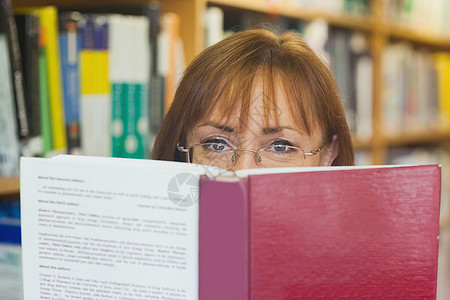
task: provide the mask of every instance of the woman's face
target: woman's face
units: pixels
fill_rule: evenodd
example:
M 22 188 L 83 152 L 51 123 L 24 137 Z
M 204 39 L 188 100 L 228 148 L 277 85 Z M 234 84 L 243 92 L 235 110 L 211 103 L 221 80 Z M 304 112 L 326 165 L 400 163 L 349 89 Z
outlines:
M 207 151 L 216 157 L 228 151 L 227 161 L 231 161 L 234 153 L 231 149 L 247 149 L 243 151 L 237 151 L 236 160 L 231 170 L 245 169 L 263 167 L 285 167 L 330 165 L 337 154 L 327 149 L 321 151 L 316 155 L 304 156 L 301 149 L 305 152 L 310 153 L 321 147 L 324 140 L 319 126 L 315 126 L 316 130 L 311 135 L 307 135 L 292 118 L 287 100 L 282 92 L 278 88 L 277 95 L 277 104 L 276 113 L 278 117 L 277 123 L 272 112 L 267 123 L 264 115 L 262 86 L 258 84 L 253 94 L 248 122 L 242 127 L 237 113 L 229 118 L 225 117 L 216 109 L 196 125 L 187 135 L 186 141 L 187 147 L 203 143 L 214 143 L 204 146 L 195 146 L 203 152 Z M 202 155 L 194 154 L 193 162 L 198 163 L 225 166 L 218 164 L 208 153 L 208 160 L 200 159 L 206 155 Z M 247 151 L 260 149 L 257 156 L 254 151 Z M 327 147 L 331 146 L 331 140 Z

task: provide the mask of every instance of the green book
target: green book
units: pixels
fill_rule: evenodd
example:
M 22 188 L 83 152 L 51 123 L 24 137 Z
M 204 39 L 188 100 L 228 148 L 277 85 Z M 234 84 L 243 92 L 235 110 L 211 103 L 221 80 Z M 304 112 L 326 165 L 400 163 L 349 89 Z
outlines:
M 148 120 L 148 105 L 147 88 L 145 84 L 131 83 L 127 85 L 127 100 L 125 104 L 126 106 L 126 115 L 125 117 L 126 123 L 124 135 L 124 157 L 131 158 L 145 158 L 147 151 L 147 139 L 149 131 Z
M 41 123 L 41 131 L 43 142 L 43 153 L 45 157 L 53 150 L 52 137 L 51 121 L 49 100 L 49 96 L 47 76 L 47 60 L 45 50 L 42 46 L 39 50 L 39 79 L 40 101 Z
M 111 115 L 112 119 L 111 124 L 111 136 L 112 140 L 111 147 L 113 157 L 124 157 L 124 113 L 126 108 L 125 106 L 127 89 L 127 85 L 123 83 L 112 83 L 111 87 L 112 103 L 111 105 L 112 109 Z

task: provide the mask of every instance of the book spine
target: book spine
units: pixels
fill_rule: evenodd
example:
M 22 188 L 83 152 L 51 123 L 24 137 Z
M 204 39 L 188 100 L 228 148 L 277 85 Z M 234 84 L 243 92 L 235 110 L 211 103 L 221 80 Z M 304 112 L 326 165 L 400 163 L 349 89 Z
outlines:
M 13 90 L 9 57 L 8 41 L 5 33 L 0 32 L 0 115 L 0 176 L 17 176 L 19 171 L 19 144 L 17 132 L 17 124 L 14 118 L 15 114 Z
M 139 100 L 138 91 L 139 86 L 135 83 L 126 83 L 126 97 L 124 103 L 125 104 L 124 111 L 126 112 L 125 116 L 124 145 L 124 157 L 132 158 L 135 154 L 136 156 L 138 152 L 139 141 L 136 129 L 136 120 L 139 113 L 138 108 L 138 104 Z
M 438 59 L 439 55 L 434 55 L 430 50 L 414 49 L 411 44 L 403 43 L 394 43 L 386 46 L 382 56 L 382 72 L 384 89 L 381 100 L 382 108 L 383 127 L 385 134 L 395 136 L 407 132 L 421 132 L 427 130 L 447 130 L 450 125 L 450 112 L 444 101 L 439 103 L 439 98 L 446 99 L 439 96 L 440 90 L 440 80 L 444 76 L 445 63 L 439 67 Z
M 43 143 L 43 155 L 47 156 L 51 154 L 53 148 L 53 144 L 51 123 L 49 95 L 48 78 L 47 66 L 46 45 L 45 29 L 41 27 L 39 35 L 39 51 L 38 55 L 39 77 L 40 113 L 41 119 L 41 131 Z
M 68 149 L 68 153 L 75 154 L 80 153 L 80 126 L 79 105 L 80 100 L 79 87 L 79 76 L 78 59 L 79 49 L 78 22 L 81 15 L 77 12 L 68 12 L 60 16 L 60 39 L 61 61 L 65 109 L 65 121 Z
M 33 14 L 21 14 L 14 16 L 17 29 L 20 50 L 21 54 L 24 79 L 23 77 L 24 85 L 24 96 L 26 104 L 27 116 L 27 120 L 30 127 L 30 135 L 33 136 L 39 135 L 39 125 L 36 129 L 33 113 L 34 107 L 33 107 L 36 95 L 38 95 L 38 89 L 33 91 L 33 85 L 38 77 L 37 74 L 37 58 L 38 36 L 38 32 L 39 20 L 37 16 Z
M 440 129 L 445 130 L 450 130 L 450 84 L 450 55 L 445 53 L 435 53 L 435 62 L 437 73 L 438 86 L 439 112 L 439 121 Z
M 176 59 L 177 53 L 177 44 L 179 37 L 180 16 L 175 13 L 165 13 L 162 17 L 161 23 L 162 29 L 162 40 L 160 41 L 162 49 L 159 53 L 166 53 L 161 64 L 165 64 L 162 69 L 163 71 L 165 88 L 164 93 L 165 100 L 164 101 L 165 113 L 167 113 L 172 103 L 177 83 L 177 73 L 176 75 L 177 65 Z
M 111 121 L 112 119 L 111 128 L 111 135 L 112 139 L 111 144 L 112 157 L 123 157 L 123 141 L 124 125 L 122 113 L 123 111 L 123 97 L 126 91 L 125 92 L 126 87 L 125 84 L 119 83 L 112 83 L 111 86 L 111 102 Z
M 41 25 L 44 27 L 46 38 L 46 45 L 47 67 L 48 83 L 49 99 L 51 122 L 53 146 L 54 153 L 63 153 L 67 151 L 67 143 L 64 122 L 64 102 L 62 92 L 59 46 L 58 31 L 58 18 L 57 7 L 49 6 L 37 10 L 40 16 Z
M 150 72 L 150 64 L 149 23 L 148 18 L 141 16 L 128 17 L 129 26 L 131 26 L 131 32 L 134 33 L 130 42 L 132 46 L 133 52 L 129 55 L 131 72 L 130 73 L 130 83 L 128 87 L 126 122 L 124 143 L 125 157 L 134 158 L 145 158 L 147 155 L 147 138 L 149 133 L 148 110 L 148 88 Z
M 150 44 L 150 70 L 151 68 L 150 77 L 150 84 L 149 88 L 150 106 L 149 110 L 150 115 L 149 120 L 150 118 L 149 150 L 151 151 L 153 145 L 153 141 L 159 130 L 163 120 L 164 112 L 163 81 L 158 71 L 159 59 L 158 37 L 161 29 L 160 22 L 160 8 L 157 2 L 152 2 L 144 7 L 144 15 L 146 15 L 149 20 L 150 24 L 149 40 Z
M 126 98 L 126 86 L 124 77 L 127 66 L 126 61 L 126 43 L 123 42 L 126 35 L 124 25 L 124 16 L 116 14 L 114 14 L 109 17 L 109 29 L 108 33 L 109 47 L 108 49 L 109 53 L 108 77 L 111 84 L 111 149 L 113 157 L 123 157 L 124 139 L 124 113 L 126 108 L 124 102 Z
M 108 61 L 109 59 L 106 47 L 95 52 L 94 64 L 99 72 L 97 73 L 96 86 L 95 88 L 98 99 L 95 119 L 97 119 L 96 126 L 98 129 L 95 139 L 97 143 L 99 151 L 98 155 L 105 156 L 111 156 L 111 134 L 110 130 L 111 118 L 111 105 L 110 84 L 108 80 Z
M 250 299 L 249 276 L 250 260 L 249 237 L 249 209 L 247 185 L 248 181 L 244 179 L 234 182 L 225 182 L 217 181 L 206 176 L 201 176 L 200 181 L 199 218 L 199 300 L 213 299 L 218 300 L 245 300 Z
M 349 128 L 352 133 L 355 133 L 356 128 L 355 113 L 355 98 L 353 97 L 354 83 L 352 80 L 354 73 L 352 62 L 352 54 L 350 46 L 350 33 L 343 30 L 337 29 L 331 31 L 329 39 L 330 51 L 332 66 L 332 71 L 340 88 L 342 102 Z
M 100 15 L 84 15 L 80 24 L 82 37 L 82 48 L 80 52 L 81 96 L 81 121 L 82 153 L 87 155 L 104 156 L 111 156 L 111 146 L 110 125 L 111 119 L 110 89 L 108 77 L 108 61 L 107 42 L 108 28 L 106 16 Z
M 107 15 L 97 15 L 95 19 L 96 29 L 96 37 L 94 40 L 98 59 L 98 92 L 100 95 L 102 107 L 100 111 L 101 112 L 103 121 L 99 126 L 101 127 L 101 134 L 96 138 L 101 142 L 102 154 L 104 156 L 111 156 L 111 129 L 110 131 L 111 123 L 111 88 L 108 75 L 109 59 L 109 42 L 108 38 L 109 34 L 109 25 Z
M 131 158 L 145 158 L 147 155 L 147 141 L 148 129 L 147 112 L 148 106 L 146 102 L 148 98 L 147 95 L 146 86 L 141 83 L 131 83 L 127 84 L 126 93 L 127 97 L 126 102 L 126 123 L 124 141 L 124 157 Z
M 80 23 L 81 45 L 79 61 L 80 61 L 80 100 L 81 138 L 82 154 L 87 155 L 95 155 L 95 144 L 93 131 L 95 130 L 94 125 L 93 109 L 91 106 L 91 102 L 95 99 L 90 99 L 90 95 L 94 92 L 93 84 L 94 86 L 93 65 L 93 36 L 94 26 L 92 20 L 87 15 L 83 15 Z
M 98 148 L 102 150 L 98 155 L 105 156 L 111 156 L 111 136 L 110 132 L 111 114 L 111 109 L 110 86 L 108 75 L 108 64 L 109 58 L 108 49 L 109 45 L 108 40 L 108 33 L 109 29 L 108 20 L 106 15 L 96 15 L 94 18 L 94 23 L 95 27 L 94 34 L 95 64 L 96 65 L 95 72 L 96 76 L 95 81 L 95 93 L 98 94 L 98 112 L 97 117 L 99 120 L 96 125 L 99 129 L 95 138 L 98 143 Z
M 439 98 L 438 86 L 439 79 L 443 73 L 438 71 L 437 56 L 426 50 L 419 49 L 415 49 L 410 45 L 406 43 L 394 43 L 386 46 L 382 58 L 382 72 L 384 89 L 381 101 L 382 107 L 383 127 L 385 134 L 394 136 L 406 132 L 420 132 L 430 129 L 434 130 L 439 129 L 445 130 L 450 124 L 450 114 L 444 113 L 438 119 L 439 109 L 442 112 L 448 111 L 444 103 L 438 104 Z
M 398 86 L 400 86 L 399 80 L 400 72 L 400 66 L 398 45 L 388 45 L 385 49 L 382 58 L 383 81 L 385 84 L 386 82 L 382 101 L 383 131 L 392 134 L 397 134 L 401 126 L 400 122 L 403 121 L 398 117 L 399 113 L 399 105 L 400 99 Z
M 25 138 L 29 136 L 30 130 L 27 117 L 27 112 L 24 91 L 24 87 L 21 55 L 17 30 L 12 8 L 11 0 L 1 0 L 1 4 L 3 8 L 7 31 L 8 31 L 10 57 L 11 63 L 11 69 L 13 76 L 13 84 L 18 127 L 18 133 L 20 138 Z
M 14 17 L 16 23 L 19 43 L 22 61 L 23 70 L 24 96 L 26 105 L 27 121 L 29 125 L 29 129 L 30 133 L 28 138 L 21 139 L 21 153 L 25 156 L 43 156 L 42 143 L 42 139 L 40 127 L 40 113 L 39 82 L 38 52 L 39 42 L 39 16 L 33 13 L 26 14 L 16 14 Z
M 439 102 L 438 79 L 438 74 L 436 69 L 434 66 L 434 62 L 433 58 L 430 54 L 427 58 L 428 62 L 427 64 L 428 66 L 426 73 L 424 75 L 426 78 L 427 91 L 425 97 L 427 105 L 427 109 L 426 113 L 427 117 L 427 127 L 429 128 L 436 127 L 436 122 L 439 118 Z
M 356 129 L 355 136 L 362 140 L 369 140 L 373 134 L 373 130 L 372 126 L 373 122 L 373 108 L 372 110 L 373 103 L 372 98 L 373 92 L 373 88 L 372 84 L 373 80 L 373 61 L 369 55 L 363 55 L 357 59 L 355 70 L 356 103 L 356 113 L 355 117 L 356 125 Z
M 206 48 L 216 43 L 222 39 L 224 35 L 224 13 L 222 9 L 218 7 L 209 7 L 206 12 Z
M 39 65 L 38 61 L 39 51 L 39 17 L 35 14 L 28 14 L 26 20 L 26 42 L 25 51 L 27 51 L 26 56 L 26 60 L 27 64 L 25 69 L 29 72 L 26 77 L 27 87 L 27 94 L 30 100 L 27 102 L 29 103 L 30 129 L 31 136 L 36 137 L 41 137 L 40 125 L 41 121 L 40 114 L 39 82 Z

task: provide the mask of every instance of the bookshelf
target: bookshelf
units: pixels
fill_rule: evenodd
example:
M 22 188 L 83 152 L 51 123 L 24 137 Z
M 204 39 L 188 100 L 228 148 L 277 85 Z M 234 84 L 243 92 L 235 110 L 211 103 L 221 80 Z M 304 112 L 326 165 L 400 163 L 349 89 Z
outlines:
M 331 26 L 353 32 L 360 32 L 368 37 L 371 57 L 373 61 L 373 98 L 372 108 L 373 132 L 372 136 L 364 140 L 356 138 L 353 140 L 356 151 L 364 151 L 368 153 L 372 164 L 384 164 L 388 162 L 389 152 L 394 149 L 413 147 L 441 147 L 450 153 L 450 130 L 442 130 L 435 128 L 429 128 L 394 134 L 386 131 L 383 126 L 383 100 L 386 92 L 383 75 L 383 54 L 386 48 L 392 43 L 401 41 L 406 42 L 419 49 L 423 48 L 433 52 L 441 51 L 450 53 L 450 33 L 445 37 L 416 28 L 413 28 L 390 21 L 386 13 L 388 0 L 370 0 L 370 14 L 363 16 L 345 13 L 333 13 L 319 9 L 302 8 L 294 7 L 291 0 L 158 0 L 162 12 L 174 12 L 178 14 L 181 20 L 180 33 L 183 45 L 187 64 L 199 53 L 204 49 L 205 39 L 203 16 L 209 6 L 218 6 L 238 13 L 246 11 L 255 12 L 275 16 L 279 15 L 292 19 L 307 21 L 322 18 Z M 113 7 L 127 7 L 145 4 L 152 0 L 31 0 L 11 0 L 14 7 L 54 5 L 60 8 L 71 9 Z M 19 178 L 0 178 L 0 195 L 19 195 Z M 450 228 L 450 216 L 441 221 L 441 227 L 446 229 Z
M 203 19 L 203 14 L 209 6 L 217 6 L 238 12 L 243 11 L 248 11 L 271 15 L 278 15 L 294 19 L 307 21 L 319 18 L 324 19 L 330 26 L 344 29 L 344 30 L 361 32 L 369 37 L 370 49 L 373 62 L 373 101 L 372 105 L 373 117 L 373 135 L 365 140 L 354 138 L 355 149 L 365 151 L 370 154 L 372 164 L 386 164 L 389 150 L 402 147 L 423 146 L 441 146 L 450 150 L 450 132 L 434 129 L 430 129 L 393 135 L 383 130 L 382 101 L 384 88 L 382 74 L 382 58 L 383 52 L 387 45 L 393 41 L 406 41 L 417 47 L 426 48 L 432 51 L 445 51 L 450 52 L 450 36 L 445 38 L 388 21 L 386 10 L 387 0 L 370 0 L 370 13 L 364 16 L 356 14 L 342 13 L 333 13 L 322 9 L 300 8 L 293 6 L 294 1 L 282 0 L 275 1 L 255 0 L 242 1 L 238 0 L 160 0 L 159 2 L 162 12 L 175 12 L 180 15 L 181 21 L 180 33 L 184 46 L 186 63 L 190 61 L 204 48 L 205 38 Z M 54 5 L 64 9 L 73 9 L 111 7 L 127 7 L 145 4 L 149 0 L 99 0 L 94 2 L 87 0 L 11 0 L 14 7 Z M 0 195 L 11 193 L 19 193 L 19 180 L 12 178 L 0 179 Z M 450 220 L 445 220 L 445 224 L 450 224 Z
M 366 16 L 341 13 L 335 14 L 314 9 L 293 7 L 288 0 L 271 1 L 257 0 L 240 1 L 236 0 L 159 0 L 163 12 L 177 12 L 181 18 L 181 35 L 184 46 L 186 62 L 191 61 L 204 47 L 204 41 L 205 37 L 202 19 L 203 14 L 208 6 L 218 6 L 239 11 L 243 10 L 278 15 L 300 20 L 311 20 L 319 17 L 325 20 L 332 26 L 342 28 L 351 31 L 360 31 L 369 36 L 374 67 L 373 86 L 373 124 L 374 132 L 372 137 L 367 141 L 360 141 L 355 138 L 355 149 L 361 149 L 370 150 L 373 164 L 382 164 L 386 162 L 386 154 L 389 147 L 394 147 L 413 144 L 447 144 L 450 133 L 433 130 L 432 132 L 408 133 L 406 137 L 402 135 L 398 138 L 392 138 L 383 132 L 382 123 L 382 109 L 381 105 L 383 89 L 381 62 L 382 51 L 391 40 L 398 40 L 407 41 L 419 47 L 425 47 L 434 51 L 450 51 L 450 37 L 443 38 L 435 35 L 414 30 L 405 26 L 390 23 L 384 13 L 386 0 L 370 0 L 371 12 Z M 108 6 L 113 7 L 130 6 L 148 3 L 148 0 L 101 0 L 92 2 L 88 0 L 39 0 L 35 1 L 25 0 L 11 0 L 14 7 L 53 5 L 63 8 L 77 9 L 87 7 L 91 8 Z
M 381 104 L 383 85 L 381 72 L 381 61 L 382 51 L 390 41 L 400 40 L 409 42 L 415 46 L 427 48 L 434 51 L 450 51 L 450 37 L 443 38 L 435 35 L 419 31 L 397 24 L 390 23 L 384 13 L 386 1 L 382 0 L 370 0 L 371 12 L 367 17 L 344 13 L 336 14 L 315 9 L 293 7 L 288 0 L 271 1 L 259 0 L 249 0 L 245 1 L 233 0 L 159 0 L 163 12 L 177 12 L 181 18 L 181 36 L 183 40 L 186 62 L 191 61 L 204 47 L 204 41 L 205 37 L 202 18 L 203 14 L 208 6 L 217 6 L 240 11 L 244 10 L 269 14 L 281 15 L 289 18 L 301 20 L 312 20 L 320 17 L 328 22 L 332 26 L 354 31 L 361 31 L 370 37 L 371 52 L 374 64 L 373 93 L 373 124 L 374 132 L 369 141 L 360 141 L 355 138 L 355 148 L 370 150 L 373 164 L 382 164 L 386 162 L 386 153 L 389 147 L 396 147 L 404 145 L 417 144 L 425 145 L 429 143 L 437 144 L 441 143 L 447 145 L 450 133 L 434 130 L 430 132 L 408 133 L 406 137 L 402 135 L 398 138 L 391 137 L 383 132 L 382 124 L 382 109 Z M 148 3 L 148 0 L 101 0 L 92 2 L 88 0 L 39 0 L 35 1 L 25 0 L 12 0 L 15 7 L 48 5 L 52 4 L 62 8 L 105 7 L 105 5 L 111 7 L 130 6 Z
M 204 47 L 205 36 L 202 17 L 208 6 L 217 6 L 238 11 L 250 11 L 283 16 L 294 19 L 303 20 L 312 20 L 320 17 L 328 22 L 331 26 L 353 31 L 363 32 L 370 38 L 370 49 L 374 65 L 373 78 L 373 136 L 363 141 L 355 138 L 354 143 L 356 150 L 362 149 L 370 152 L 372 164 L 384 164 L 387 160 L 387 154 L 390 148 L 414 145 L 440 145 L 446 147 L 450 145 L 450 133 L 437 130 L 430 130 L 414 133 L 400 134 L 396 136 L 392 136 L 383 131 L 382 108 L 383 87 L 382 68 L 382 52 L 388 43 L 399 40 L 411 43 L 415 46 L 428 48 L 433 51 L 450 51 L 450 37 L 443 38 L 435 35 L 419 31 L 397 24 L 391 23 L 384 12 L 386 11 L 386 0 L 370 0 L 370 13 L 366 16 L 343 13 L 336 14 L 318 9 L 300 8 L 293 6 L 289 0 L 272 1 L 258 0 L 241 1 L 237 0 L 159 0 L 162 12 L 175 12 L 179 14 L 181 19 L 181 35 L 184 46 L 186 62 L 191 61 Z M 88 0 L 12 0 L 13 7 L 55 5 L 61 8 L 72 9 L 103 7 L 121 7 L 145 4 L 149 0 L 101 0 L 92 2 Z

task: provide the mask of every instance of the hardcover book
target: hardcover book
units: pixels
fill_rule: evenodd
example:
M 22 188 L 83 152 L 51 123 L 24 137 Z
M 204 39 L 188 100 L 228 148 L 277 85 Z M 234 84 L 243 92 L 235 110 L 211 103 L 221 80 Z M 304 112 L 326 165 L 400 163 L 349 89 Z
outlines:
M 112 157 L 147 158 L 148 146 L 148 138 L 150 129 L 149 118 L 149 87 L 151 70 L 150 65 L 150 22 L 148 16 L 134 15 L 124 15 L 114 14 L 109 17 L 109 37 L 110 44 L 108 49 L 110 57 L 108 75 L 111 83 L 112 97 L 111 133 L 112 143 Z
M 85 155 L 106 156 L 111 156 L 110 125 L 111 106 L 110 91 L 110 83 L 108 77 L 108 63 L 109 59 L 108 48 L 108 40 L 109 24 L 105 15 L 91 14 L 83 14 L 79 22 L 78 26 L 81 42 L 81 46 L 79 55 L 80 85 L 80 104 L 81 136 L 81 153 Z
M 41 101 L 40 95 L 39 72 L 39 53 L 40 23 L 38 14 L 31 13 L 29 14 L 16 14 L 14 17 L 16 22 L 23 69 L 24 96 L 30 135 L 28 139 L 22 139 L 21 154 L 25 156 L 43 156 L 43 138 L 41 128 L 41 109 L 40 105 Z
M 58 21 L 58 9 L 54 6 L 46 6 L 42 7 L 31 7 L 19 8 L 14 11 L 18 14 L 38 14 L 40 24 L 39 49 L 39 77 L 41 105 L 41 123 L 41 130 L 44 141 L 44 155 L 54 155 L 67 152 L 67 141 L 65 127 L 64 104 L 64 97 L 62 89 L 59 36 Z
M 61 66 L 63 86 L 66 134 L 67 138 L 68 153 L 73 154 L 79 154 L 81 151 L 80 122 L 80 84 L 79 79 L 80 75 L 79 66 L 80 38 L 78 31 L 78 23 L 81 17 L 80 13 L 76 11 L 68 11 L 60 14 L 59 23 L 60 28 L 59 32 L 59 36 L 61 60 Z
M 23 266 L 25 299 L 33 299 L 38 296 L 66 298 L 83 296 L 98 299 L 121 298 L 144 299 L 321 299 L 325 298 L 372 299 L 436 299 L 437 265 L 439 226 L 440 172 L 439 165 L 291 168 L 243 170 L 234 173 L 200 165 L 175 162 L 112 158 L 65 156 L 50 158 L 21 158 L 21 199 Z
M 30 126 L 27 117 L 27 111 L 24 91 L 23 68 L 17 29 L 16 23 L 14 18 L 11 0 L 1 0 L 0 4 L 2 12 L 2 22 L 5 22 L 7 34 L 12 78 L 14 90 L 14 94 L 16 113 L 18 132 L 20 138 L 25 138 L 29 136 L 30 132 Z
M 5 20 L 6 20 L 6 11 L 5 13 L 3 3 L 0 7 L 0 109 L 0 176 L 17 176 L 19 172 L 19 153 L 20 153 L 18 127 L 15 117 L 16 113 L 14 97 L 13 74 L 10 61 L 9 42 L 8 33 Z

